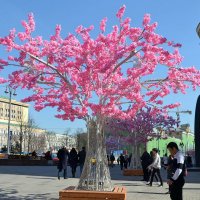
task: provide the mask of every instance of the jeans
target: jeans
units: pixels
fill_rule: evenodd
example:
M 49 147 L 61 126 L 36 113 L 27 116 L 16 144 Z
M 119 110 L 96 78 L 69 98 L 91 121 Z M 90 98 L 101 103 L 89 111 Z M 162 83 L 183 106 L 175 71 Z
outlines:
M 162 186 L 163 184 L 162 178 L 160 174 L 160 169 L 153 168 L 152 174 L 150 182 L 150 184 L 151 186 L 155 175 L 156 174 L 157 174 L 159 179 L 160 179 L 160 182 Z
M 71 166 L 72 174 L 73 179 L 75 176 L 76 170 L 76 166 Z
M 84 164 L 82 164 L 84 163 L 80 164 L 80 175 L 81 175 L 83 170 Z
M 67 169 L 63 169 L 63 175 L 64 179 L 67 178 Z M 58 178 L 60 178 L 60 172 L 62 172 L 62 169 L 59 169 L 58 172 Z

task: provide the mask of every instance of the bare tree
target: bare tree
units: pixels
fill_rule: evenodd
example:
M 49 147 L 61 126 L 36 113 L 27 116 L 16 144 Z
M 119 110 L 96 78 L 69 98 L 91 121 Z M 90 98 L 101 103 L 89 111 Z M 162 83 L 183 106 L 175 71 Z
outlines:
M 54 140 L 55 142 L 56 137 L 56 133 L 52 131 L 46 131 L 46 141 L 48 142 L 49 148 L 52 148 L 52 144 Z
M 32 150 L 34 150 L 38 152 L 44 152 L 46 149 L 46 135 L 42 133 L 38 133 L 40 134 L 34 134 L 32 142 Z
M 78 149 L 79 151 L 82 147 L 86 147 L 87 143 L 87 135 L 86 131 L 85 133 L 83 129 L 79 128 L 78 128 L 75 133 L 76 137 L 77 150 Z
M 63 137 L 64 135 L 63 140 L 62 146 L 64 146 L 68 147 L 69 145 L 69 136 L 71 132 L 71 130 L 72 129 L 68 128 L 64 131 Z
M 25 116 L 23 112 L 22 112 L 20 116 L 16 116 L 17 118 L 17 120 L 16 120 L 18 123 L 19 127 L 19 131 L 17 136 L 18 136 L 17 140 L 19 141 L 20 157 L 22 153 L 22 148 L 23 140 L 25 143 L 25 134 L 27 126 L 28 121 L 25 119 Z
M 28 154 L 30 151 L 30 149 L 33 143 L 34 139 L 34 129 L 38 128 L 37 127 L 34 119 L 30 116 L 29 116 L 27 124 L 25 126 L 25 132 L 26 138 L 28 149 Z

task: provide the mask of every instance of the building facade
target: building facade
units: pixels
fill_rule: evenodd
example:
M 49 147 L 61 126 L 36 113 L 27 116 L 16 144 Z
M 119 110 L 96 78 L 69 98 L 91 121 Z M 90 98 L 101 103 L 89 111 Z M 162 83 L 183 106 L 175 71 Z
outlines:
M 46 151 L 47 147 L 45 145 L 45 130 L 35 127 L 35 125 L 34 124 L 30 124 L 29 119 L 29 104 L 24 103 L 16 101 L 17 100 L 11 100 L 10 125 L 11 150 L 17 146 L 22 145 L 22 152 L 26 153 L 31 152 L 34 150 L 39 151 L 41 152 Z M 9 99 L 5 98 L 0 98 L 0 149 L 5 148 L 7 148 L 8 131 L 9 109 Z
M 47 149 L 53 151 L 51 152 L 56 152 L 61 148 L 64 146 L 69 150 L 74 147 L 75 149 L 77 146 L 76 137 L 71 135 L 59 134 L 51 134 L 49 137 L 48 132 L 46 136 L 47 138 Z
M 15 138 L 19 135 L 20 131 L 20 124 L 24 123 L 24 124 L 28 122 L 29 106 L 30 105 L 21 102 L 15 101 L 17 100 L 13 100 L 11 101 L 11 105 L 10 120 L 11 118 L 10 124 L 10 128 L 11 144 L 14 142 Z M 7 146 L 8 130 L 9 111 L 9 99 L 4 98 L 0 98 L 0 148 Z

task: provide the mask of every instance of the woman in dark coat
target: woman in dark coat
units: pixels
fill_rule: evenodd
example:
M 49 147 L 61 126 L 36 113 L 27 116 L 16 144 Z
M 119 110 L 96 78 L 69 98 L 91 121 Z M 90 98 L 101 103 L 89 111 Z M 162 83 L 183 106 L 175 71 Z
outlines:
M 74 149 L 76 148 L 72 148 L 69 155 L 69 163 L 71 167 L 72 172 L 72 176 L 74 179 L 76 172 L 76 171 L 78 160 L 78 155 L 76 150 Z

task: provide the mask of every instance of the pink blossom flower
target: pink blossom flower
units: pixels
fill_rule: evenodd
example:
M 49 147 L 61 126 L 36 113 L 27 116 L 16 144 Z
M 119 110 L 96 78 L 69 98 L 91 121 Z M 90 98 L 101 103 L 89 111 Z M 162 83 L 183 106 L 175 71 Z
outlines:
M 102 21 L 100 23 L 100 30 L 103 32 L 105 32 L 106 25 L 107 19 L 108 18 L 106 18 L 102 19 Z
M 117 18 L 121 19 L 123 17 L 126 7 L 124 4 L 118 11 L 116 15 L 117 17 Z
M 151 17 L 150 19 L 150 14 L 145 14 L 143 20 L 143 25 L 144 27 L 148 25 L 150 23 Z
M 57 25 L 54 34 L 49 40 L 45 40 L 40 36 L 34 36 L 35 22 L 32 13 L 28 17 L 28 21 L 22 21 L 24 31 L 17 33 L 13 28 L 8 35 L 4 37 L 0 37 L 0 47 L 4 47 L 8 52 L 9 50 L 7 59 L 0 59 L 0 69 L 4 71 L 9 68 L 8 64 L 15 64 L 20 67 L 9 74 L 7 81 L 15 88 L 21 88 L 32 90 L 33 94 L 24 100 L 28 102 L 33 101 L 38 111 L 47 107 L 56 107 L 58 112 L 55 116 L 65 120 L 84 119 L 88 116 L 95 116 L 97 114 L 103 118 L 117 118 L 121 120 L 130 119 L 134 119 L 143 108 L 150 104 L 152 107 L 149 113 L 153 118 L 164 110 L 173 109 L 180 104 L 175 104 L 165 105 L 164 98 L 170 94 L 180 92 L 184 94 L 190 86 L 195 90 L 200 84 L 200 71 L 193 67 L 186 68 L 179 67 L 182 61 L 182 57 L 177 49 L 180 45 L 172 41 L 168 41 L 165 37 L 156 32 L 157 22 L 150 24 L 150 15 L 146 14 L 143 20 L 143 28 L 130 25 L 131 18 L 122 19 L 125 9 L 125 5 L 117 12 L 117 18 L 120 19 L 120 24 L 113 27 L 109 34 L 102 34 L 105 32 L 107 17 L 100 22 L 100 28 L 101 32 L 97 37 L 93 38 L 90 33 L 94 28 L 94 26 L 84 27 L 79 25 L 73 34 L 71 33 L 64 37 L 60 34 L 61 26 Z M 154 77 L 154 73 L 162 69 L 163 64 L 166 69 L 166 77 L 158 77 L 158 79 L 152 80 L 148 77 Z M 138 141 L 144 141 L 148 138 L 142 137 L 138 137 Z M 138 117 L 138 123 L 142 121 L 142 117 Z M 166 47 L 166 44 L 170 46 L 170 48 Z

